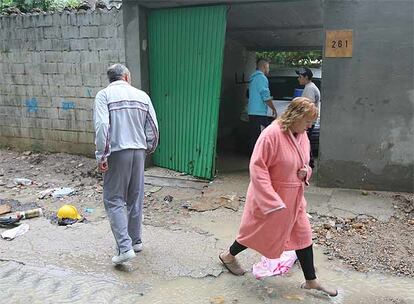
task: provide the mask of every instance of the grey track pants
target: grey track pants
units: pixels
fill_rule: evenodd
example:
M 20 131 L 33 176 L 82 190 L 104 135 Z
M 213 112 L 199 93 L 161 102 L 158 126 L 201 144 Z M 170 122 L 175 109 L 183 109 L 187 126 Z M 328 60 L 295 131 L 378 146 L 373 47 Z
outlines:
M 123 253 L 131 249 L 134 244 L 141 242 L 142 228 L 142 215 L 144 192 L 144 174 L 145 150 L 139 150 L 130 149 L 112 152 L 108 159 L 109 170 L 104 174 L 103 201 L 110 222 L 111 228 L 117 244 L 119 252 Z

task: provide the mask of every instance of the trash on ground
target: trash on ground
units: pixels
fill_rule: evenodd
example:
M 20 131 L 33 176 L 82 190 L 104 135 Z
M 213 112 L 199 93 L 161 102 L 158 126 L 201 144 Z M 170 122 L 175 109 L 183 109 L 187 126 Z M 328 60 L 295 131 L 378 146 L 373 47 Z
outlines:
M 152 194 L 153 193 L 155 193 L 161 190 L 163 187 L 159 186 L 156 186 L 152 187 L 147 191 Z
M 14 181 L 15 184 L 18 185 L 27 186 L 32 184 L 33 182 L 32 180 L 25 178 L 15 178 Z
M 94 209 L 92 208 L 86 208 L 84 209 L 86 213 L 93 213 Z
M 43 199 L 47 197 L 50 197 L 54 191 L 55 191 L 59 188 L 51 188 L 40 192 L 38 195 L 38 196 L 39 199 Z
M 4 218 L 0 218 L 0 227 L 5 228 L 15 227 L 15 226 L 19 225 L 20 221 L 20 218 L 14 217 L 2 217 Z
M 64 219 L 58 219 L 58 225 L 61 226 L 65 226 L 72 225 L 78 222 L 82 222 L 80 220 L 76 219 L 62 218 Z
M 63 188 L 57 188 L 52 194 L 53 197 L 56 198 L 60 198 L 74 194 L 75 190 L 71 188 L 61 187 Z
M 29 229 L 29 225 L 27 224 L 22 224 L 14 228 L 4 231 L 1 235 L 2 238 L 6 240 L 13 240 L 13 239 L 26 233 Z
M 40 217 L 43 216 L 43 212 L 41 208 L 35 208 L 37 209 L 33 209 L 24 211 L 20 211 L 16 212 L 16 217 L 20 218 L 21 219 L 27 219 L 36 217 Z
M 183 208 L 188 209 L 191 207 L 191 204 L 188 202 L 184 203 L 180 206 Z
M 11 212 L 11 206 L 7 204 L 3 204 L 5 205 L 0 205 L 0 215 L 5 214 Z
M 240 201 L 236 194 L 230 195 L 225 195 L 218 197 L 202 197 L 194 201 L 190 202 L 192 204 L 187 208 L 190 210 L 201 212 L 213 210 L 223 207 L 235 211 L 239 209 L 240 205 Z
M 152 194 L 157 192 L 161 190 L 164 187 L 158 186 L 154 186 L 152 187 L 146 191 L 145 192 L 145 197 L 148 197 L 152 195 Z
M 295 262 L 297 258 L 295 251 L 284 251 L 280 257 L 281 258 L 274 259 L 270 259 L 262 256 L 261 261 L 253 265 L 253 268 L 252 272 L 256 279 L 260 279 L 271 276 L 280 275 L 287 273 L 291 268 Z
M 172 203 L 171 202 L 173 201 L 173 197 L 170 195 L 168 195 L 164 197 L 164 202 Z

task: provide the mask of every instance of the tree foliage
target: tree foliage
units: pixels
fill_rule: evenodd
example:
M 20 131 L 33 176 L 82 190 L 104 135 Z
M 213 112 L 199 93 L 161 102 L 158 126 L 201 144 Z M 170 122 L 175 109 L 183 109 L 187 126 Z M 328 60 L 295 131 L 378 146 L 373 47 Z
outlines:
M 65 8 L 75 8 L 79 6 L 82 0 L 0 0 L 0 10 L 10 7 L 14 7 L 18 8 L 21 12 L 25 13 L 30 12 L 35 9 L 39 9 L 43 11 L 59 11 Z
M 291 51 L 287 52 L 257 52 L 257 58 L 265 58 L 271 61 L 272 65 L 281 66 L 293 67 L 304 66 L 313 67 L 317 68 L 321 66 L 322 62 L 322 51 Z

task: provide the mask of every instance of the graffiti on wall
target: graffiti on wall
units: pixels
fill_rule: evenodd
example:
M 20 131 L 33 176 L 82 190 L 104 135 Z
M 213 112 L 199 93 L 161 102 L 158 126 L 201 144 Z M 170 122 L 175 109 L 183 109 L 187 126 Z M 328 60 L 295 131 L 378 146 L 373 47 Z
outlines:
M 33 98 L 26 100 L 25 104 L 27 109 L 27 112 L 32 113 L 36 113 L 38 110 L 38 102 L 36 98 L 34 96 Z
M 62 101 L 62 109 L 65 111 L 72 110 L 70 109 L 75 109 L 75 103 L 71 101 L 63 100 Z

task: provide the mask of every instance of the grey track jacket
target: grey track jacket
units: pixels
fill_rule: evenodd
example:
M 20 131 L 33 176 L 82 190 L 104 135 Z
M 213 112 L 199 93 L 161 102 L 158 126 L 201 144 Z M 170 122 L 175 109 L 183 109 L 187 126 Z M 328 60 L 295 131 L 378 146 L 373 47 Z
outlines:
M 123 80 L 111 82 L 105 89 L 98 92 L 95 98 L 94 112 L 95 140 L 96 150 L 95 155 L 98 162 L 104 161 L 113 152 L 128 149 L 143 149 L 150 153 L 154 152 L 158 144 L 159 134 L 158 125 L 155 112 L 150 97 L 144 92 L 133 87 Z

